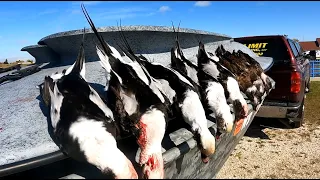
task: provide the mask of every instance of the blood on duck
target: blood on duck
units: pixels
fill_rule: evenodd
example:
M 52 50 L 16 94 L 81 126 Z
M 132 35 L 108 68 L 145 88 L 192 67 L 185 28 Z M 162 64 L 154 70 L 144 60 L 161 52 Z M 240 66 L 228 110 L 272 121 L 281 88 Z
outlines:
M 44 80 L 43 93 L 49 93 L 50 101 L 46 102 L 50 105 L 50 116 L 55 138 L 61 150 L 70 157 L 76 160 L 90 163 L 99 169 L 103 174 L 117 179 L 122 178 L 139 178 L 130 160 L 118 149 L 115 137 L 117 136 L 117 129 L 112 112 L 100 97 L 98 93 L 85 81 L 85 60 L 83 42 L 82 41 L 77 59 L 73 65 L 54 79 L 47 75 Z M 47 94 L 43 96 L 49 96 Z
M 101 45 L 96 45 L 98 55 L 102 66 L 110 76 L 109 77 L 107 96 L 108 98 L 108 103 L 114 113 L 116 118 L 119 118 L 119 122 L 122 130 L 134 135 L 141 150 L 139 162 L 143 167 L 143 177 L 148 178 L 164 178 L 164 167 L 162 155 L 162 148 L 161 143 L 164 136 L 168 118 L 168 114 L 167 110 L 170 109 L 167 105 L 168 100 L 157 87 L 152 79 L 145 70 L 141 66 L 137 61 L 125 62 L 119 52 L 113 47 L 104 41 L 103 37 L 99 34 L 83 5 L 82 4 L 82 9 L 87 20 L 99 41 Z
M 131 60 L 139 62 L 153 78 L 160 82 L 158 86 L 163 93 L 169 100 L 171 104 L 172 109 L 174 109 L 174 114 L 177 119 L 182 119 L 188 124 L 189 124 L 194 135 L 200 146 L 201 153 L 207 156 L 207 157 L 214 153 L 215 149 L 215 139 L 209 130 L 207 126 L 207 120 L 205 112 L 198 93 L 190 81 L 186 79 L 183 75 L 171 68 L 165 66 L 161 64 L 153 62 L 149 62 L 145 57 L 141 55 L 139 57 L 134 54 L 121 29 L 120 34 L 122 39 L 125 45 L 126 49 L 120 47 Z

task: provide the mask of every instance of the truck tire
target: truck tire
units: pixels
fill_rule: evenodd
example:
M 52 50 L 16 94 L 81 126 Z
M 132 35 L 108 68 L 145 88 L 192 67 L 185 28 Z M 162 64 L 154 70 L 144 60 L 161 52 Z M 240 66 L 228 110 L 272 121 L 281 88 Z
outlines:
M 291 122 L 292 120 L 293 126 L 294 128 L 298 128 L 302 126 L 304 122 L 304 106 L 305 108 L 304 102 L 305 98 L 303 98 L 301 105 L 299 109 L 298 116 L 295 118 L 290 118 Z

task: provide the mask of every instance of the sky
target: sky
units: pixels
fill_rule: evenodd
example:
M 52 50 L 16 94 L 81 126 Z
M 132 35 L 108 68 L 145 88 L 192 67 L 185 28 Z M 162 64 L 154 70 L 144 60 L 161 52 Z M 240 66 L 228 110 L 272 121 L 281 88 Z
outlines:
M 301 41 L 314 41 L 320 34 L 319 12 L 320 2 L 312 1 L 286 1 L 223 1 L 137 1 L 85 1 L 84 3 L 89 14 L 97 27 L 112 26 L 116 26 L 121 18 L 122 25 L 142 25 L 171 26 L 172 22 L 177 25 L 181 20 L 181 27 L 212 32 L 225 34 L 234 37 L 261 35 L 286 34 L 291 38 L 295 38 Z M 81 29 L 90 27 L 85 18 L 81 10 L 80 1 L 42 1 L 6 2 L 2 1 L 0 4 L 0 23 L 2 27 L 0 29 L 0 62 L 6 58 L 10 61 L 20 59 L 34 59 L 29 53 L 20 51 L 24 47 L 30 45 L 36 45 L 40 39 L 51 34 L 65 31 Z

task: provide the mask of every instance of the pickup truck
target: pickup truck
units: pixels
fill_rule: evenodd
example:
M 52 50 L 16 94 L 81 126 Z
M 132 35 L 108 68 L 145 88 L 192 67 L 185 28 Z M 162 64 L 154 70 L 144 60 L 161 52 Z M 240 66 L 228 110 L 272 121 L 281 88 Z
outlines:
M 308 59 L 304 54 L 302 49 L 299 43 L 289 38 L 285 35 L 273 35 L 271 36 L 258 36 L 234 38 L 235 41 L 245 45 L 258 55 L 263 56 L 272 57 L 274 60 L 274 64 L 266 74 L 272 78 L 276 83 L 276 87 L 266 98 L 262 106 L 256 116 L 259 117 L 270 118 L 289 119 L 289 124 L 293 125 L 293 127 L 299 127 L 303 124 L 304 114 L 304 107 L 305 93 L 309 91 L 310 87 L 310 64 Z
M 52 129 L 48 115 L 48 109 L 44 104 L 39 91 L 36 87 L 43 82 L 45 76 L 64 69 L 72 64 L 77 55 L 82 38 L 82 30 L 75 30 L 51 35 L 41 39 L 37 45 L 28 46 L 22 49 L 33 55 L 36 59 L 36 65 L 12 73 L 5 79 L 14 79 L 14 81 L 7 81 L 0 84 L 0 178 L 20 177 L 41 178 L 60 178 L 64 179 L 81 178 L 101 178 L 101 173 L 94 167 L 88 164 L 75 161 L 62 153 L 52 137 Z M 231 133 L 220 135 L 216 142 L 216 151 L 207 164 L 201 161 L 200 153 L 191 132 L 177 124 L 169 124 L 162 143 L 165 168 L 165 178 L 175 179 L 184 178 L 213 178 L 223 165 L 250 125 L 256 114 L 248 100 L 249 115 L 240 126 L 234 126 Z M 124 26 L 123 30 L 127 33 L 131 33 L 132 38 L 128 38 L 129 44 L 135 44 L 134 51 L 138 52 L 167 66 L 170 61 L 170 49 L 174 43 L 175 34 L 170 27 L 146 26 Z M 180 28 L 180 40 L 185 56 L 195 61 L 198 48 L 197 36 L 201 36 L 207 50 L 214 51 L 221 43 L 228 51 L 240 50 L 257 59 L 264 71 L 268 71 L 274 62 L 271 57 L 259 57 L 247 47 L 232 40 L 229 36 L 201 31 Z M 86 78 L 99 93 L 103 92 L 105 81 L 105 73 L 96 57 L 94 43 L 87 43 L 85 47 L 86 57 Z M 118 141 L 119 148 L 124 152 L 133 163 L 138 173 L 141 168 L 136 162 L 136 154 L 138 147 L 133 138 L 126 138 Z M 98 30 L 111 45 L 116 46 L 114 38 L 118 36 L 115 27 L 98 28 Z M 215 134 L 217 127 L 213 120 L 207 120 L 208 126 L 211 132 Z M 86 40 L 94 42 L 94 33 L 90 30 L 86 34 Z M 262 100 L 270 93 L 266 92 Z

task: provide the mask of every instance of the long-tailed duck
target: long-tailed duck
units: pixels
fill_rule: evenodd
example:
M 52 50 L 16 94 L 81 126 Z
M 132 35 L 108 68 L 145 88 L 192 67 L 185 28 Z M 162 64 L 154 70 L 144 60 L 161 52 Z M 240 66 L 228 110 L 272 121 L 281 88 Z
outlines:
M 50 114 L 52 126 L 54 130 L 54 134 L 61 150 L 70 157 L 80 161 L 85 161 L 97 167 L 104 175 L 110 175 L 115 178 L 139 178 L 130 160 L 118 149 L 115 137 L 117 136 L 117 130 L 112 111 L 108 107 L 93 88 L 85 81 L 85 60 L 83 42 L 82 40 L 79 53 L 75 63 L 69 68 L 61 73 L 54 74 L 53 76 L 46 76 L 44 82 L 44 97 L 48 97 L 46 102 L 50 108 Z
M 216 79 L 212 77 L 208 74 L 201 71 L 198 67 L 185 57 L 180 46 L 178 38 L 178 31 L 176 35 L 175 46 L 172 50 L 171 57 L 171 67 L 179 72 L 185 76 L 190 78 L 193 83 L 194 81 L 194 86 L 198 86 L 198 90 L 200 91 L 203 106 L 205 107 L 206 115 L 209 118 L 213 112 L 217 125 L 218 129 L 220 133 L 225 132 L 232 132 L 234 118 L 231 113 L 230 107 L 227 103 L 223 88 L 221 84 Z M 199 77 L 202 79 L 198 79 L 198 72 L 200 71 Z
M 175 116 L 177 119 L 183 119 L 186 123 L 190 125 L 192 131 L 200 147 L 201 152 L 206 158 L 215 152 L 215 138 L 210 132 L 207 126 L 207 120 L 205 112 L 198 93 L 197 91 L 190 81 L 178 72 L 173 69 L 158 63 L 148 61 L 145 56 L 140 55 L 139 57 L 134 54 L 121 29 L 120 34 L 125 45 L 126 49 L 120 47 L 131 60 L 139 62 L 156 81 L 161 82 L 157 85 L 163 93 L 169 100 Z M 204 163 L 208 161 L 208 159 L 204 159 Z
M 139 162 L 143 167 L 143 177 L 148 178 L 164 178 L 164 167 L 162 155 L 162 148 L 161 143 L 164 136 L 168 118 L 168 109 L 170 109 L 167 105 L 168 100 L 158 88 L 146 70 L 136 61 L 125 61 L 118 51 L 113 47 L 104 41 L 103 37 L 98 33 L 84 6 L 82 4 L 82 9 L 87 20 L 99 41 L 100 45 L 96 45 L 98 55 L 102 66 L 110 76 L 108 76 L 108 92 L 107 90 L 108 103 L 115 115 L 119 120 L 122 130 L 134 135 L 141 150 Z
M 232 72 L 231 72 L 225 67 L 215 60 L 214 59 L 219 57 L 213 56 L 209 56 L 207 52 L 205 50 L 203 42 L 199 42 L 199 46 L 197 58 L 198 60 L 198 66 L 200 70 L 198 73 L 198 78 L 201 79 L 207 79 L 208 74 L 209 75 L 214 78 L 222 85 L 224 90 L 225 96 L 229 102 L 230 101 L 233 105 L 233 108 L 235 112 L 235 120 L 237 121 L 244 118 L 248 115 L 248 107 L 246 102 L 243 96 L 240 91 L 238 82 L 236 81 L 235 76 Z

